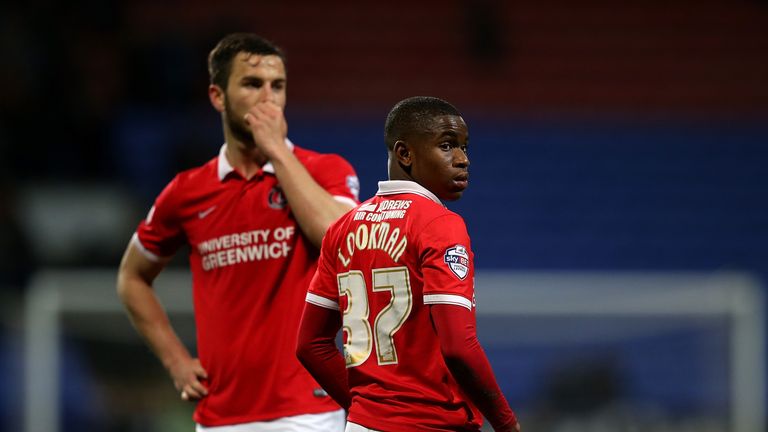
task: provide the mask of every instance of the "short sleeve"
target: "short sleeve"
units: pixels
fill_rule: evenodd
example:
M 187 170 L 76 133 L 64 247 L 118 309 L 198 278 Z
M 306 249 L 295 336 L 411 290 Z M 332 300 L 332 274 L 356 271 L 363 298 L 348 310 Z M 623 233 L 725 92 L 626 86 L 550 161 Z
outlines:
M 140 222 L 133 240 L 145 256 L 153 261 L 161 261 L 169 258 L 184 244 L 185 238 L 178 215 L 179 205 L 178 191 L 179 187 L 179 178 L 177 175 L 166 187 L 156 199 L 145 219 Z
M 452 213 L 437 218 L 426 225 L 419 236 L 420 256 L 424 287 L 424 304 L 450 304 L 464 307 L 470 310 L 474 309 L 474 271 L 473 254 L 471 250 L 469 237 L 463 219 L 457 215 Z
M 359 180 L 355 171 L 351 164 L 339 155 L 331 154 L 325 154 L 318 158 L 317 163 L 313 166 L 311 174 L 315 181 L 337 200 L 343 202 L 347 203 L 353 206 L 359 204 L 359 197 L 360 187 Z
M 329 309 L 336 310 L 340 310 L 339 301 L 339 295 L 334 266 L 335 258 L 334 254 L 331 230 L 329 229 L 323 239 L 320 256 L 318 260 L 318 265 L 309 287 L 306 299 L 307 302 Z

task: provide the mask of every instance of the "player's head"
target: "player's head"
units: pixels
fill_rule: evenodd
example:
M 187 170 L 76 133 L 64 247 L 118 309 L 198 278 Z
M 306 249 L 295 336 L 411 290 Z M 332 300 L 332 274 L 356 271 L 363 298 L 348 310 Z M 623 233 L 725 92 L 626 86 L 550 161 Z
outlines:
M 468 174 L 469 160 L 467 155 L 468 135 L 467 125 L 456 108 L 446 101 L 433 97 L 418 96 L 405 99 L 397 103 L 388 114 L 385 124 L 385 140 L 389 155 L 389 177 L 393 180 L 412 180 L 422 185 L 443 200 L 455 200 L 460 198 L 468 183 Z
M 257 35 L 249 33 L 232 33 L 222 38 L 210 53 L 208 59 L 208 67 L 210 79 L 209 97 L 214 107 L 222 113 L 226 125 L 239 140 L 247 142 L 251 141 L 251 133 L 244 120 L 244 116 L 248 109 L 258 103 L 270 101 L 284 108 L 286 103 L 286 78 L 285 57 L 281 49 L 269 41 Z
M 210 83 L 226 89 L 232 71 L 233 61 L 240 54 L 246 55 L 269 56 L 275 56 L 280 58 L 284 66 L 286 61 L 283 51 L 277 46 L 267 39 L 251 33 L 232 33 L 221 39 L 209 54 L 208 59 L 208 67 Z

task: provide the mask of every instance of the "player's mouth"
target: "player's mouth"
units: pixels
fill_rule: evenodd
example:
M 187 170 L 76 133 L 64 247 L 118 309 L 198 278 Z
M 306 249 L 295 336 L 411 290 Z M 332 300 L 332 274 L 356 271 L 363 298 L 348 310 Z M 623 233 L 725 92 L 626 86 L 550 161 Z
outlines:
M 468 173 L 463 173 L 458 175 L 453 178 L 453 182 L 456 187 L 461 190 L 466 189 L 468 185 L 468 177 L 469 179 Z

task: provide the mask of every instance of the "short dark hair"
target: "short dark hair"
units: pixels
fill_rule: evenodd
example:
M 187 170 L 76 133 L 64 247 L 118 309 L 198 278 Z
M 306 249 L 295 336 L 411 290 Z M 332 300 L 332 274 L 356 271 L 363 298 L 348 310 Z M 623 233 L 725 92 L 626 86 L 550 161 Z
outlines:
M 281 58 L 285 66 L 286 59 L 282 50 L 270 41 L 257 35 L 250 33 L 233 33 L 227 35 L 219 41 L 210 53 L 208 57 L 208 68 L 211 84 L 217 85 L 223 89 L 227 86 L 232 67 L 232 60 L 241 52 L 259 55 L 275 55 Z
M 414 134 L 422 133 L 430 126 L 430 122 L 437 116 L 448 115 L 461 116 L 458 110 L 451 104 L 441 99 L 435 97 L 421 96 L 415 96 L 400 101 L 392 108 L 387 116 L 384 129 L 384 136 L 386 145 L 389 150 L 393 150 L 396 141 L 405 139 Z

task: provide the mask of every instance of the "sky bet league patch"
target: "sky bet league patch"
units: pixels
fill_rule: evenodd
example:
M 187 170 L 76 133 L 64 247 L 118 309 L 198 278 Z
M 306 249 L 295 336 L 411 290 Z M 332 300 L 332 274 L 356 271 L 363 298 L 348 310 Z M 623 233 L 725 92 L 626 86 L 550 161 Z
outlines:
M 466 248 L 461 245 L 457 245 L 446 250 L 444 257 L 444 261 L 453 273 L 462 280 L 466 278 L 469 270 L 469 256 Z

